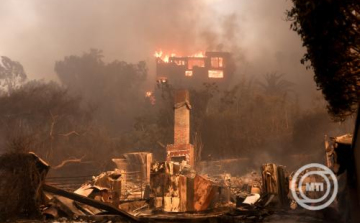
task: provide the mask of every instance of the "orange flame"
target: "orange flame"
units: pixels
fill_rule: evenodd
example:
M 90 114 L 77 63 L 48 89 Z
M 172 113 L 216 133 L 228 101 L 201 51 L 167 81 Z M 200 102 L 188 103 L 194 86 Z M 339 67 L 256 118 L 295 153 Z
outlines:
M 206 56 L 205 55 L 204 52 L 200 51 L 200 52 L 194 54 L 189 57 L 198 57 L 202 58 Z
M 184 57 L 181 55 L 179 55 L 175 53 L 170 53 L 164 54 L 162 50 L 158 50 L 160 51 L 156 51 L 154 54 L 155 57 L 160 59 L 164 62 L 167 63 L 169 62 L 169 58 L 172 57 L 178 56 L 179 57 Z M 198 52 L 187 57 L 196 57 L 201 58 L 205 57 L 205 53 L 203 51 L 199 51 L 201 52 Z
M 163 53 L 161 50 L 159 51 L 155 51 L 154 56 L 158 58 L 162 58 L 161 57 Z

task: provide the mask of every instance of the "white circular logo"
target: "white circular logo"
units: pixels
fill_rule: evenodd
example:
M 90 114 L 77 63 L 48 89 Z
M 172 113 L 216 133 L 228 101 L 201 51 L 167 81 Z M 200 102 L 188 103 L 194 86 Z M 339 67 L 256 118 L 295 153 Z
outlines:
M 338 182 L 336 177 L 334 173 L 327 167 L 321 164 L 316 163 L 312 163 L 304 166 L 297 170 L 291 180 L 290 185 L 290 189 L 293 197 L 298 204 L 302 207 L 309 210 L 319 210 L 323 209 L 327 207 L 335 200 L 338 190 Z M 319 198 L 309 198 L 306 194 L 314 192 L 318 194 L 324 194 Z M 320 176 L 324 180 L 316 180 L 316 178 L 311 178 L 312 175 Z M 332 193 L 329 199 L 329 196 L 331 190 Z M 301 178 L 298 177 L 301 175 Z M 331 178 L 332 184 L 330 181 Z

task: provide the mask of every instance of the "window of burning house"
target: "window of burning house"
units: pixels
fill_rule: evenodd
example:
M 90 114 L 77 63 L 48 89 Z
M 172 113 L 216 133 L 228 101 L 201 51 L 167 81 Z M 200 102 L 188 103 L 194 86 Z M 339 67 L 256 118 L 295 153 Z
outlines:
M 223 78 L 224 76 L 223 71 L 221 70 L 209 70 L 208 73 L 208 77 L 211 78 Z
M 222 68 L 223 66 L 223 58 L 221 57 L 211 57 L 211 67 L 216 68 Z
M 185 65 L 185 61 L 184 60 L 180 60 L 176 59 L 171 62 L 173 62 L 177 65 L 182 66 L 180 65 Z
M 194 69 L 192 68 L 196 66 L 199 67 L 205 67 L 205 63 L 204 59 L 192 58 L 193 59 L 189 59 L 188 62 L 188 68 L 189 70 Z
M 185 72 L 185 76 L 189 77 L 193 76 L 193 71 L 191 70 L 186 70 Z

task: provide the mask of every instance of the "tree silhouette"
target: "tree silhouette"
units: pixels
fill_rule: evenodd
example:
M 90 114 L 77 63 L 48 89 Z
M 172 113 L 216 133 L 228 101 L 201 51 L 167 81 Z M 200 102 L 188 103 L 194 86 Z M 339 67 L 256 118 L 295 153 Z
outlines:
M 2 65 L 0 62 L 0 86 L 7 88 L 8 94 L 10 94 L 22 83 L 26 80 L 27 76 L 24 70 L 22 65 L 19 62 L 11 60 L 10 58 L 3 56 L 1 57 Z
M 294 83 L 291 82 L 284 79 L 283 78 L 284 74 L 278 74 L 275 72 L 272 73 L 268 73 L 264 75 L 265 83 L 259 82 L 258 83 L 263 89 L 265 92 L 266 93 L 272 95 L 278 95 L 286 93 L 293 90 L 290 88 L 294 86 Z
M 309 0 L 292 0 L 295 6 L 288 12 L 288 19 L 292 21 L 291 28 L 299 34 L 303 41 L 303 45 L 308 49 L 301 62 L 310 62 L 310 67 L 314 70 L 315 74 L 314 78 L 319 89 L 321 89 L 324 96 L 329 104 L 328 107 L 329 112 L 335 117 L 342 119 L 354 113 L 358 105 L 360 96 L 360 31 L 360 5 L 358 0 L 319 0 L 315 1 Z
M 116 135 L 117 132 L 131 129 L 134 123 L 133 119 L 139 112 L 142 108 L 146 92 L 145 83 L 147 75 L 147 70 L 146 63 L 142 61 L 134 64 L 116 60 L 109 63 L 103 61 L 102 51 L 93 49 L 80 56 L 75 55 L 67 56 L 63 60 L 55 62 L 55 70 L 62 84 L 68 88 L 70 93 L 81 96 L 85 103 L 89 103 L 92 107 L 96 108 L 95 116 L 100 122 L 105 123 L 108 129 Z

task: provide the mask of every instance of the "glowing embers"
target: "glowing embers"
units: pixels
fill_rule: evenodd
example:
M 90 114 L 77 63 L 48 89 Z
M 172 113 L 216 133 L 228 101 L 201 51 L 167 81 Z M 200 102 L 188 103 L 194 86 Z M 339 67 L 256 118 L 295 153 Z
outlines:
M 159 77 L 157 80 L 158 84 L 166 84 L 168 81 L 166 77 Z
M 199 67 L 205 67 L 205 60 L 202 58 L 189 58 L 188 61 L 188 68 L 189 70 L 194 69 L 192 68 L 196 66 Z
M 185 72 L 185 76 L 189 77 L 193 76 L 193 71 L 191 70 L 186 70 Z
M 224 72 L 221 70 L 209 70 L 208 73 L 208 77 L 211 78 L 223 78 L 224 76 Z
M 156 99 L 152 91 L 147 91 L 145 94 L 145 96 L 149 101 L 152 105 L 155 105 Z
M 145 97 L 150 97 L 154 94 L 150 91 L 148 91 L 145 93 Z
M 222 68 L 223 66 L 223 58 L 221 57 L 211 57 L 211 67 L 216 68 Z

